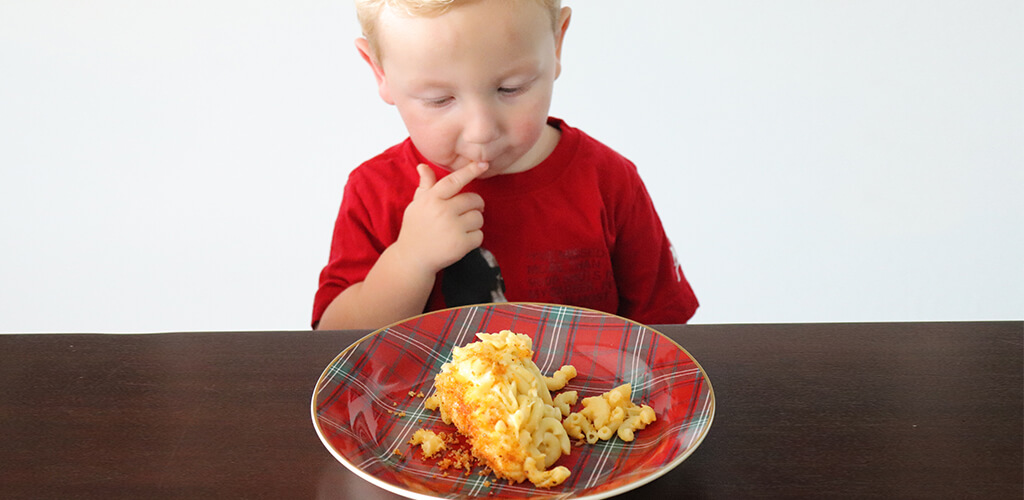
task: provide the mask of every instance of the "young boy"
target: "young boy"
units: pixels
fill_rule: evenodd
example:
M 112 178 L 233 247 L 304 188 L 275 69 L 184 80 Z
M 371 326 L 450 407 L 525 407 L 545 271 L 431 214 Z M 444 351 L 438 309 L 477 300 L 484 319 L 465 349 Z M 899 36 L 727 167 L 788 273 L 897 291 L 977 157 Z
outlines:
M 398 109 L 410 137 L 352 171 L 346 186 L 334 233 L 329 262 L 322 271 L 314 305 L 314 329 L 378 328 L 428 310 L 502 300 L 568 304 L 610 312 L 647 324 L 684 323 L 695 313 L 698 303 L 679 266 L 647 192 L 632 163 L 580 131 L 548 115 L 554 82 L 560 72 L 561 47 L 572 13 L 557 0 L 355 0 L 364 35 L 355 44 L 375 76 L 381 98 Z

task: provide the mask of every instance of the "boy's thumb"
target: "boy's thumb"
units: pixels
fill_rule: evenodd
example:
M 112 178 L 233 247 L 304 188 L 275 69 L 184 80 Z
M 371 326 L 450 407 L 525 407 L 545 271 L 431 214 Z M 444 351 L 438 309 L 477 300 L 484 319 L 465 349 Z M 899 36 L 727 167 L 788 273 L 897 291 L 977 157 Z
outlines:
M 430 189 L 436 182 L 436 177 L 432 169 L 428 165 L 420 163 L 417 167 L 417 171 L 419 175 L 419 189 Z

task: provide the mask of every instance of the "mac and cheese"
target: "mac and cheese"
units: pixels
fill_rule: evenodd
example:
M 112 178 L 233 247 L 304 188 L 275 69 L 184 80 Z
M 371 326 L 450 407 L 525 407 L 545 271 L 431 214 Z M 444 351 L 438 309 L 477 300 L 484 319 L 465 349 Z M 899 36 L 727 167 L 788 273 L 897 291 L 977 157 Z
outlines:
M 423 401 L 426 409 L 439 409 L 443 422 L 455 425 L 462 434 L 468 437 L 473 455 L 482 460 L 498 477 L 517 482 L 527 480 L 539 487 L 551 487 L 563 483 L 571 474 L 565 466 L 552 467 L 559 458 L 571 452 L 570 437 L 594 444 L 599 440 L 607 440 L 616 435 L 624 441 L 633 441 L 634 433 L 656 420 L 654 409 L 646 405 L 637 406 L 630 400 L 631 384 L 624 384 L 601 395 L 582 399 L 583 409 L 577 413 L 571 413 L 571 406 L 577 403 L 578 391 L 568 391 L 552 396 L 551 392 L 563 389 L 577 374 L 575 366 L 563 366 L 549 377 L 543 376 L 533 360 L 532 340 L 529 336 L 505 330 L 495 334 L 477 333 L 479 340 L 452 350 L 453 361 L 443 364 L 435 379 L 436 393 Z M 424 455 L 429 456 L 441 449 L 428 431 L 418 430 L 411 444 L 423 443 Z
M 577 413 L 572 413 L 564 420 L 563 425 L 568 435 L 577 439 L 585 439 L 589 444 L 594 444 L 599 440 L 608 440 L 614 435 L 627 442 L 633 441 L 635 431 L 640 430 L 656 420 L 655 411 L 648 405 L 637 406 L 630 400 L 631 384 L 624 384 L 600 395 L 586 398 L 582 401 L 584 409 Z

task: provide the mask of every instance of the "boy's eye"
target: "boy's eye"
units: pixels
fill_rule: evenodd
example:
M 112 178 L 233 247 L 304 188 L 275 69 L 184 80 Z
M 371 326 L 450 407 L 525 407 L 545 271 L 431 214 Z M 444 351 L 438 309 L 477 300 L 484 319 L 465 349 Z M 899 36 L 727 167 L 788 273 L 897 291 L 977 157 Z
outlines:
M 453 98 L 449 96 L 444 97 L 423 99 L 424 103 L 429 107 L 443 107 L 451 102 Z
M 498 91 L 501 95 L 506 96 L 516 96 L 521 94 L 525 92 L 527 87 L 523 86 L 517 87 L 499 87 Z

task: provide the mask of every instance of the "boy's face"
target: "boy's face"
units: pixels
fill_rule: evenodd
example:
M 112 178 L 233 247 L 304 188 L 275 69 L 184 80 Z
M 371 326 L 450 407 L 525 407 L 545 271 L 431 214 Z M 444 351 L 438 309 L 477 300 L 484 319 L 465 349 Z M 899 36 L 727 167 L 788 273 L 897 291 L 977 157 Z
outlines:
M 546 126 L 554 81 L 559 74 L 561 41 L 568 24 L 569 10 L 564 8 L 557 35 L 553 30 L 549 13 L 535 1 L 482 0 L 461 5 L 437 17 L 404 17 L 385 10 L 379 19 L 378 38 L 382 61 L 374 61 L 364 40 L 357 41 L 357 46 L 374 69 L 381 96 L 385 101 L 396 106 L 417 149 L 432 162 L 455 171 L 472 162 L 489 162 L 487 175 L 524 171 L 534 166 L 546 157 L 553 145 L 541 135 L 553 133 Z

